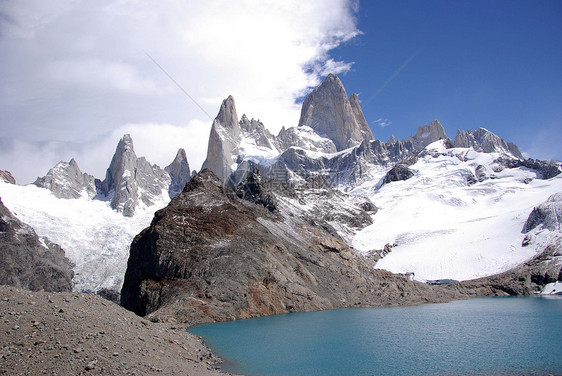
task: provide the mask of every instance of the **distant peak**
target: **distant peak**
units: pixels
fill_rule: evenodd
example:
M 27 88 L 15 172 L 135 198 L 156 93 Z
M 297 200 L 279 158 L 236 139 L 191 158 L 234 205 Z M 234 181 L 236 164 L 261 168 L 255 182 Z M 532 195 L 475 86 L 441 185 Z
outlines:
M 187 160 L 187 158 L 185 150 L 182 148 L 181 147 L 178 151 L 174 160 L 175 163 L 177 161 L 180 162 L 184 160 Z
M 116 151 L 116 153 L 120 152 L 122 153 L 129 150 L 134 152 L 134 147 L 132 138 L 129 134 L 125 134 L 121 139 L 118 144 Z
M 238 116 L 236 110 L 235 102 L 233 97 L 230 94 L 222 103 L 218 114 L 216 118 L 222 126 L 231 128 L 235 128 L 238 123 Z

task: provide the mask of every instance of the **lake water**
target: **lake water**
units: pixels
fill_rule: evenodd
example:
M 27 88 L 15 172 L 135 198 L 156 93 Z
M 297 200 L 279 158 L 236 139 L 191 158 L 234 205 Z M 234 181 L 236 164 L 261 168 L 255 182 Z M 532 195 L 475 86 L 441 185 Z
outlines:
M 558 297 L 494 297 L 408 307 L 340 309 L 329 311 L 291 314 L 196 326 L 188 330 L 202 337 L 213 350 L 226 361 L 221 368 L 230 372 L 249 375 L 436 375 L 562 375 L 562 299 Z

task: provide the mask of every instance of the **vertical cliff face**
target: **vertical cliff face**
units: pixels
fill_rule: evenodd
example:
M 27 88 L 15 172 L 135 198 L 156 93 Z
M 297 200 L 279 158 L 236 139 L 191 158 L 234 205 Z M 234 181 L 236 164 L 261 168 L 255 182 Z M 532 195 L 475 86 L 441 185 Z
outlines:
M 73 274 L 72 267 L 63 250 L 57 245 L 44 238 L 39 238 L 33 228 L 17 219 L 4 205 L 0 199 L 0 265 L 0 283 L 25 288 L 36 291 L 40 290 L 51 291 L 71 291 Z
M 202 169 L 208 169 L 214 172 L 223 181 L 227 180 L 233 172 L 232 166 L 235 161 L 234 156 L 234 152 L 239 143 L 240 133 L 240 127 L 235 105 L 234 98 L 230 96 L 223 101 L 218 114 L 213 123 L 209 139 L 208 146 L 207 156 L 202 166 Z
M 37 178 L 33 185 L 51 190 L 56 197 L 67 199 L 75 199 L 84 196 L 93 199 L 96 195 L 96 186 L 94 177 L 86 173 L 82 173 L 75 160 L 73 158 L 68 162 L 60 162 L 54 167 L 49 170 L 46 176 Z
M 137 158 L 134 150 L 132 138 L 127 134 L 120 141 L 107 171 L 105 180 L 101 184 L 101 193 L 111 198 L 111 207 L 126 216 L 133 216 L 136 209 L 141 203 L 147 206 L 152 205 L 156 197 L 166 193 L 170 185 L 171 180 L 167 172 L 155 165 L 151 165 L 144 157 Z
M 337 76 L 329 74 L 320 86 L 315 89 L 308 95 L 303 103 L 299 122 L 299 126 L 308 126 L 315 130 L 319 135 L 322 135 L 332 140 L 336 146 L 337 150 L 341 150 L 358 145 L 365 140 L 374 140 L 373 136 L 367 124 L 360 108 L 357 96 L 348 97 L 341 81 Z

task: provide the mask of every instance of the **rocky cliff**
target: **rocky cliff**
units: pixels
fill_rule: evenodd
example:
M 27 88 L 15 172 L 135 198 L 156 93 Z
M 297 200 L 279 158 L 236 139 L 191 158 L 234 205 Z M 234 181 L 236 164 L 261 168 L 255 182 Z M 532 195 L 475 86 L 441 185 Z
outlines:
M 171 181 L 168 191 L 170 198 L 174 197 L 182 191 L 186 183 L 191 179 L 191 173 L 185 150 L 182 148 L 178 150 L 175 158 L 171 164 L 165 167 L 165 171 L 169 174 Z
M 1 181 L 12 184 L 16 184 L 16 182 L 14 178 L 10 172 L 5 170 L 0 170 L 0 181 Z
M 44 238 L 39 238 L 32 228 L 15 217 L 4 205 L 0 198 L 0 265 L 0 284 L 10 285 L 29 289 L 35 291 L 43 290 L 48 291 L 72 291 L 72 266 L 66 257 L 64 251 L 57 245 Z
M 232 166 L 235 161 L 234 152 L 239 143 L 240 131 L 240 127 L 236 110 L 234 98 L 230 96 L 222 102 L 219 112 L 213 123 L 209 138 L 207 156 L 202 166 L 202 169 L 210 169 L 223 181 L 228 180 L 232 172 Z
M 101 184 L 101 193 L 108 197 L 111 197 L 111 207 L 125 216 L 133 216 L 136 208 L 141 204 L 151 206 L 157 196 L 161 196 L 163 192 L 167 193 L 169 187 L 171 182 L 170 176 L 166 172 L 156 165 L 152 165 L 143 157 L 138 158 L 135 153 L 132 138 L 127 134 L 120 141 L 107 171 L 105 179 Z
M 320 86 L 313 90 L 306 98 L 303 103 L 299 122 L 299 126 L 308 126 L 315 130 L 319 135 L 322 135 L 332 140 L 336 146 L 338 151 L 359 145 L 362 141 L 369 141 L 374 139 L 371 131 L 364 117 L 356 95 L 348 99 L 344 86 L 338 77 L 330 73 L 325 79 Z
M 73 158 L 68 163 L 62 161 L 49 170 L 46 176 L 38 178 L 33 184 L 39 187 L 49 189 L 57 198 L 74 199 L 84 196 L 90 198 L 94 198 L 97 194 L 95 178 L 91 175 L 82 172 Z
M 447 298 L 436 295 L 434 288 L 385 271 L 374 270 L 348 246 L 330 221 L 336 222 L 334 215 L 348 216 L 349 226 L 366 226 L 359 221 L 361 208 L 335 210 L 334 206 L 324 212 L 314 209 L 292 192 L 274 193 L 276 205 L 273 210 L 260 202 L 255 203 L 239 197 L 209 170 L 205 170 L 191 180 L 180 195 L 176 196 L 167 207 L 157 212 L 151 226 L 138 235 L 132 243 L 127 270 L 121 296 L 123 306 L 153 320 L 165 321 L 172 319 L 192 323 L 220 321 L 291 312 L 347 307 L 421 303 L 428 301 L 441 301 Z M 263 188 L 258 180 L 253 179 L 252 193 Z M 340 200 L 336 195 L 327 201 L 334 205 Z
M 454 142 L 454 147 L 461 147 L 465 148 L 472 147 L 474 150 L 489 153 L 495 152 L 507 155 L 519 159 L 523 160 L 525 159 L 515 144 L 507 142 L 485 128 L 479 128 L 475 131 L 470 131 L 472 130 L 464 131 L 458 130 Z

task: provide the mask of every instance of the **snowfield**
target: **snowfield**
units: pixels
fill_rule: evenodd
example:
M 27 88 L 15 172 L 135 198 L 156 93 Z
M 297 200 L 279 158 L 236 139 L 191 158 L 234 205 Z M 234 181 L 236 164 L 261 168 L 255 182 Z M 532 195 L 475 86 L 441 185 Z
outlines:
M 374 223 L 356 234 L 352 245 L 360 252 L 366 254 L 370 251 L 383 249 L 386 244 L 394 245 L 390 253 L 376 263 L 376 267 L 398 273 L 413 273 L 416 280 L 452 279 L 463 280 L 486 276 L 505 271 L 527 260 L 542 250 L 554 235 L 547 231 L 539 231 L 530 245 L 522 246 L 524 236 L 522 229 L 533 207 L 547 200 L 552 194 L 562 191 L 562 175 L 548 180 L 538 180 L 535 171 L 522 168 L 512 169 L 503 169 L 492 162 L 500 156 L 495 153 L 480 153 L 464 148 L 445 149 L 441 140 L 426 147 L 428 154 L 410 167 L 416 174 L 406 181 L 394 182 L 380 186 L 379 178 L 353 189 L 352 194 L 369 197 L 380 210 L 373 217 Z M 487 179 L 468 185 L 467 177 L 477 175 L 476 170 L 480 164 L 479 171 L 485 171 Z
M 62 247 L 70 261 L 75 264 L 74 291 L 97 291 L 103 288 L 108 288 L 120 291 L 123 280 L 129 254 L 129 247 L 134 237 L 150 224 L 156 210 L 165 206 L 169 201 L 167 194 L 157 197 L 155 205 L 148 207 L 140 205 L 133 217 L 125 217 L 120 213 L 111 209 L 109 201 L 92 200 L 85 196 L 78 199 L 58 199 L 49 190 L 32 185 L 21 186 L 0 182 L 0 196 L 6 207 L 22 221 L 32 226 L 39 236 L 45 236 Z

